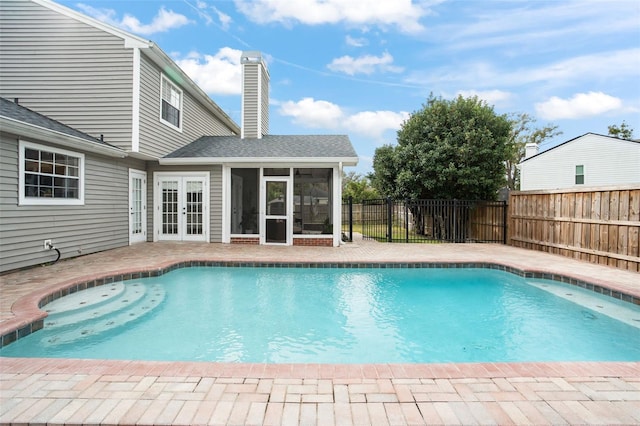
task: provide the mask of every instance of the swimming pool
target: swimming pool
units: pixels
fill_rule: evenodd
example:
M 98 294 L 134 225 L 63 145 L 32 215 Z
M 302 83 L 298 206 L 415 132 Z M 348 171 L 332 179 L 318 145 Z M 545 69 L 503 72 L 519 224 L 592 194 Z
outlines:
M 178 269 L 161 276 L 109 284 L 54 301 L 43 309 L 53 311 L 45 321 L 45 328 L 3 348 L 0 355 L 13 356 L 126 359 L 131 360 L 177 360 L 290 363 L 498 362 L 597 360 L 640 360 L 640 311 L 638 307 L 576 287 L 548 280 L 528 279 L 502 271 L 486 269 L 368 269 L 246 268 L 196 267 Z M 118 311 L 114 315 L 102 316 L 107 311 Z

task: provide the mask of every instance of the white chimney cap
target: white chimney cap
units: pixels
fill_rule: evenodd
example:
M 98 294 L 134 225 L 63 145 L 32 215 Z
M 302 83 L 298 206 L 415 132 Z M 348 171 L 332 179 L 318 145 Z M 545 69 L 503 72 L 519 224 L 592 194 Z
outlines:
M 241 57 L 241 63 L 258 63 L 262 62 L 262 57 L 261 52 L 257 51 L 243 51 Z

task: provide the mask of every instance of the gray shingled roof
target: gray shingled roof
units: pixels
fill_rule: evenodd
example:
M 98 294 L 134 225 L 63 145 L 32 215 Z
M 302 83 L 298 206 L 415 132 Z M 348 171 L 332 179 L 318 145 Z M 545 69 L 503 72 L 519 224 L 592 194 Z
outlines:
M 8 118 L 42 128 L 58 132 L 67 135 L 82 139 L 105 146 L 112 146 L 98 139 L 43 115 L 31 110 L 12 101 L 0 97 L 0 115 Z
M 238 136 L 205 136 L 169 154 L 164 158 L 265 158 L 269 159 L 286 158 L 357 158 L 357 155 L 347 135 L 266 135 L 259 139 L 242 139 Z

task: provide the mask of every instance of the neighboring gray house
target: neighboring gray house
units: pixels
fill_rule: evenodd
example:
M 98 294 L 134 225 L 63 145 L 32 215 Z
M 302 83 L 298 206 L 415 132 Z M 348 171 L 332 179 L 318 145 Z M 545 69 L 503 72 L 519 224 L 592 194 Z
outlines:
M 1 0 L 0 5 L 0 91 L 2 109 L 0 115 L 0 272 L 50 261 L 56 257 L 42 245 L 45 239 L 51 239 L 64 258 L 147 241 L 173 240 L 240 243 L 338 245 L 340 240 L 341 168 L 358 162 L 347 136 L 268 136 L 268 70 L 258 52 L 248 52 L 242 57 L 243 75 L 242 129 L 203 92 L 163 51 L 153 43 L 46 0 Z
M 627 140 L 591 133 L 586 133 L 540 153 L 537 150 L 537 145 L 533 144 L 526 146 L 526 157 L 519 165 L 521 172 L 521 190 L 540 190 L 622 185 L 640 185 L 640 141 Z

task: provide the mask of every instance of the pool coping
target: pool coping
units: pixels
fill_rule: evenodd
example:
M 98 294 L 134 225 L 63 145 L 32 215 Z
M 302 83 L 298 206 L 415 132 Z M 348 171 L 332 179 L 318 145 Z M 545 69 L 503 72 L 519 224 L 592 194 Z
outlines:
M 0 349 L 43 328 L 45 318 L 49 315 L 40 309 L 44 305 L 62 297 L 86 289 L 126 280 L 161 276 L 174 270 L 191 267 L 231 267 L 301 268 L 318 269 L 353 269 L 357 268 L 380 269 L 455 269 L 468 268 L 487 269 L 504 271 L 521 277 L 546 279 L 572 285 L 629 303 L 640 306 L 640 296 L 615 289 L 607 283 L 593 282 L 563 274 L 532 269 L 525 269 L 498 262 L 426 262 L 422 261 L 406 262 L 308 262 L 210 260 L 167 261 L 150 268 L 134 268 L 115 273 L 106 273 L 93 276 L 75 278 L 66 282 L 57 283 L 21 297 L 13 304 L 11 310 L 15 317 L 0 323 Z

